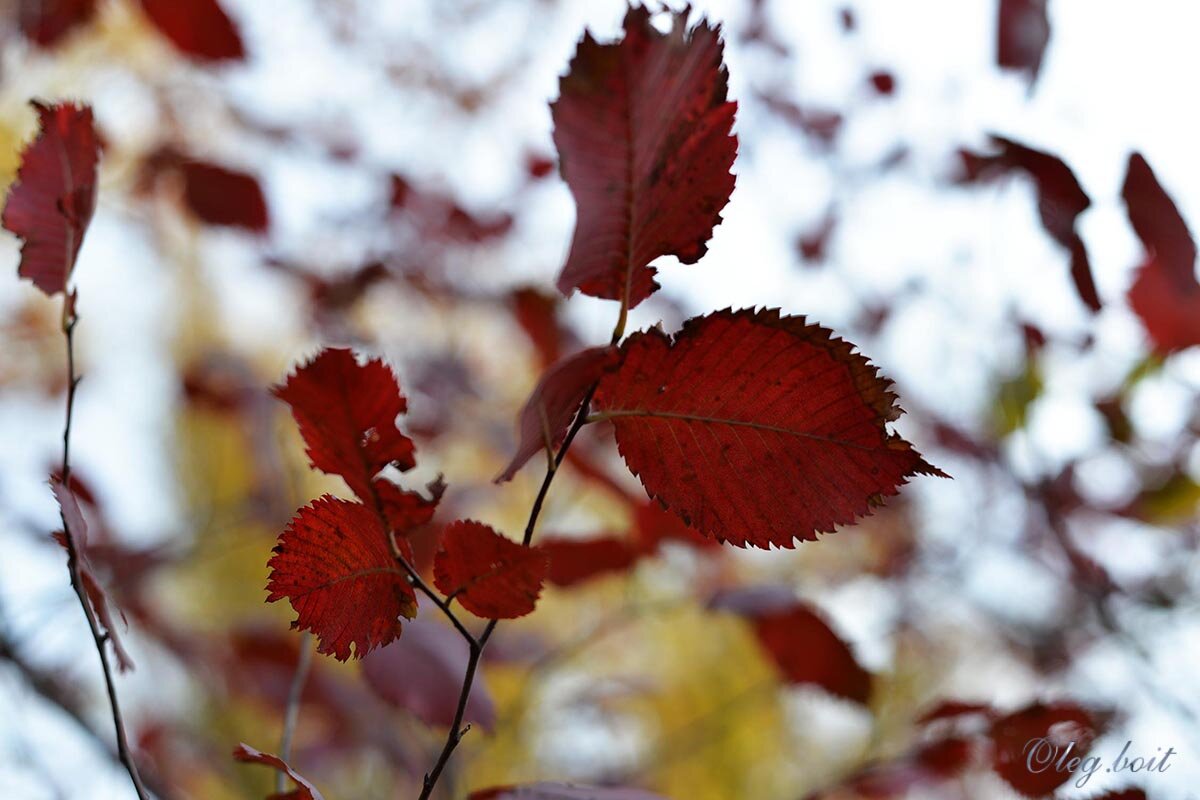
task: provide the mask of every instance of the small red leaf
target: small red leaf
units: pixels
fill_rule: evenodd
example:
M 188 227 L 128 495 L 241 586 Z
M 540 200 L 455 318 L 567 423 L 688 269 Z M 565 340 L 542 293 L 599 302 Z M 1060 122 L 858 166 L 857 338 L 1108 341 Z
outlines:
M 277 756 L 259 751 L 243 742 L 233 749 L 233 758 L 239 762 L 260 764 L 284 773 L 296 784 L 297 788 L 293 791 L 281 794 L 271 794 L 266 800 L 323 800 L 322 795 L 311 782 L 298 773 L 289 765 Z
M 96 14 L 97 0 L 17 0 L 18 23 L 23 36 L 41 47 L 52 47 L 73 30 L 90 22 Z
M 258 180 L 251 175 L 213 164 L 194 161 L 185 161 L 179 166 L 183 178 L 185 203 L 195 216 L 208 225 L 236 227 L 259 233 L 267 231 L 269 224 L 269 216 L 265 198 Z
M 871 675 L 859 665 L 848 645 L 837 635 L 814 609 L 794 598 L 790 592 L 772 587 L 755 587 L 719 595 L 710 602 L 710 608 L 729 610 L 746 617 L 752 623 L 759 642 L 776 664 L 785 680 L 794 684 L 817 686 L 834 695 L 862 704 L 869 700 L 871 689 Z
M 1195 273 L 1197 246 L 1177 207 L 1158 181 L 1145 159 L 1137 152 L 1130 156 L 1122 192 L 1132 226 L 1147 251 L 1146 261 L 1141 267 L 1128 294 L 1130 305 L 1141 319 L 1159 352 L 1165 354 L 1200 343 L 1200 286 Z
M 1037 78 L 1050 36 L 1050 28 L 1045 0 L 1000 0 L 998 15 L 997 48 L 997 63 L 999 67 L 1026 71 L 1031 82 Z
M 793 547 L 795 536 L 807 540 L 866 514 L 914 474 L 943 475 L 886 425 L 900 416 L 895 396 L 870 363 L 827 329 L 772 310 L 727 310 L 686 322 L 681 332 L 670 338 L 657 329 L 633 335 L 621 346 L 625 357 L 620 367 L 602 379 L 594 401 L 599 416 L 614 423 L 619 451 L 648 492 L 702 533 L 739 545 Z
M 546 557 L 537 549 L 525 547 L 508 539 L 482 523 L 468 520 L 451 523 L 443 533 L 442 548 L 435 557 L 434 568 L 435 584 L 445 595 L 457 598 L 464 608 L 480 617 L 495 619 L 515 618 L 530 613 L 535 607 L 547 569 Z
M 431 521 L 446 487 L 444 482 L 440 476 L 426 486 L 429 493 L 428 498 L 417 492 L 402 489 L 390 481 L 382 479 L 373 480 L 372 486 L 379 505 L 391 531 L 402 534 Z
M 1077 705 L 1069 703 L 1042 704 L 1036 703 L 1018 711 L 1004 716 L 994 722 L 990 734 L 994 749 L 992 767 L 1010 786 L 1025 795 L 1033 797 L 1047 796 L 1071 777 L 1072 772 L 1054 767 L 1060 758 L 1085 757 L 1103 727 L 1101 717 Z
M 560 361 L 548 369 L 539 381 L 519 414 L 520 446 L 508 466 L 494 481 L 500 483 L 511 480 L 524 464 L 540 450 L 552 451 L 561 443 L 575 415 L 591 388 L 605 372 L 613 367 L 619 359 L 618 348 L 609 346 L 586 349 Z
M 32 104 L 39 117 L 40 133 L 24 151 L 16 183 L 8 195 L 2 218 L 3 227 L 24 240 L 19 273 L 49 296 L 65 290 L 96 205 L 99 144 L 90 106 L 68 104 L 46 105 L 34 100 Z
M 417 618 L 406 625 L 404 635 L 398 640 L 366 656 L 362 662 L 363 675 L 368 686 L 381 698 L 390 704 L 406 710 L 427 724 L 448 727 L 453 723 L 463 678 L 469 660 L 469 649 L 464 637 L 444 625 Z M 464 719 L 490 731 L 495 723 L 495 709 L 490 695 L 477 676 L 468 701 Z
M 148 18 L 163 35 L 182 53 L 201 61 L 215 62 L 227 60 L 242 60 L 245 56 L 245 50 L 237 28 L 216 0 L 141 0 L 142 7 Z
M 104 630 L 111 645 L 120 671 L 125 672 L 134 669 L 134 663 L 124 646 L 105 590 L 98 580 L 89 558 L 88 528 L 74 492 L 57 480 L 52 480 L 52 490 L 60 506 L 65 526 L 60 538 L 56 533 L 56 538 L 66 551 L 75 553 L 80 580 L 97 619 Z
M 576 585 L 605 574 L 624 571 L 633 565 L 639 559 L 639 554 L 626 539 L 609 536 L 584 539 L 573 539 L 558 537 L 546 537 L 541 540 L 538 547 L 548 559 L 548 580 L 557 586 L 568 587 Z
M 283 532 L 268 564 L 271 570 L 267 586 L 269 603 L 287 597 L 298 616 L 291 627 L 311 631 L 319 637 L 318 652 L 334 655 L 335 659 L 361 658 L 373 648 L 389 643 L 401 635 L 401 617 L 413 618 L 417 601 L 405 574 L 397 566 L 376 513 L 366 506 L 325 495 L 299 511 Z
M 889 71 L 883 70 L 878 70 L 873 72 L 869 75 L 868 80 L 872 88 L 881 96 L 890 96 L 895 93 L 896 85 L 896 80 L 894 74 Z
M 396 428 L 396 418 L 407 410 L 407 403 L 390 368 L 377 358 L 359 365 L 350 349 L 327 348 L 289 377 L 284 384 L 273 389 L 275 396 L 289 404 L 302 436 L 313 468 L 342 476 L 355 494 L 366 502 L 372 497 L 372 481 L 383 468 L 391 464 L 404 471 L 415 466 L 413 442 Z
M 562 783 L 541 782 L 533 784 L 496 787 L 476 791 L 469 795 L 468 800 L 666 800 L 662 796 L 641 790 L 635 789 L 611 787 L 593 787 Z
M 736 138 L 730 134 L 737 103 L 727 101 L 727 80 L 718 28 L 703 20 L 689 30 L 686 12 L 672 15 L 672 31 L 663 35 L 651 23 L 651 12 L 645 7 L 630 7 L 624 22 L 625 37 L 620 43 L 601 45 L 586 33 L 560 86 L 560 98 L 551 106 L 562 173 L 574 197 L 578 214 L 573 242 L 557 286 L 565 295 L 576 289 L 592 296 L 626 301 L 633 308 L 658 288 L 650 263 L 662 255 L 674 255 L 687 265 L 699 260 L 735 185 L 730 169 L 736 154 Z
M 1032 178 L 1037 188 L 1040 219 L 1046 232 L 1069 253 L 1071 277 L 1080 298 L 1091 311 L 1099 311 L 1102 305 L 1095 284 L 1086 248 L 1077 231 L 1077 219 L 1092 203 L 1068 165 L 1056 156 L 1026 146 L 1006 138 L 993 135 L 991 141 L 999 149 L 997 153 L 983 155 L 967 152 L 962 153 L 964 171 L 963 182 L 975 182 L 1021 170 Z

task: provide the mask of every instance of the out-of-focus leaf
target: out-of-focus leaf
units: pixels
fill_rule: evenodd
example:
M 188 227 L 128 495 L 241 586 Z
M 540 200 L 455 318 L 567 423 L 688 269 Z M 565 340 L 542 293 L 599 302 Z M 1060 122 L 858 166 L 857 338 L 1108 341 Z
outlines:
M 625 571 L 638 561 L 639 555 L 627 539 L 614 536 L 601 536 L 583 539 L 560 537 L 543 537 L 538 546 L 548 560 L 548 580 L 559 587 L 571 587 L 603 575 Z
M 71 32 L 91 22 L 95 16 L 97 8 L 97 0 L 15 0 L 19 28 L 25 37 L 39 46 L 49 48 L 56 45 Z
M 156 28 L 183 54 L 202 62 L 219 62 L 233 60 L 242 60 L 245 56 L 244 46 L 237 28 L 216 0 L 141 0 L 143 11 Z
M 993 722 L 990 733 L 993 746 L 992 767 L 1009 785 L 1026 796 L 1037 797 L 1048 795 L 1071 778 L 1071 773 L 1051 767 L 1071 746 L 1071 756 L 1085 757 L 1104 726 L 1104 717 L 1073 703 L 1062 702 L 1050 704 L 1036 703 L 1002 717 Z
M 242 228 L 257 233 L 265 232 L 269 226 L 269 216 L 265 197 L 257 179 L 251 175 L 211 163 L 189 160 L 180 165 L 184 188 L 184 200 L 189 210 L 201 221 L 210 225 Z
M 1047 11 L 1047 0 L 1000 0 L 998 9 L 997 42 L 997 65 L 1002 67 L 1026 72 L 1031 83 L 1036 80 L 1042 64 L 1051 33 Z
M 295 783 L 297 788 L 290 792 L 273 794 L 268 796 L 267 800 L 323 800 L 322 795 L 311 782 L 295 771 L 292 767 L 277 756 L 259 751 L 242 742 L 233 751 L 233 756 L 237 761 L 264 765 L 284 773 Z
M 403 636 L 398 640 L 367 655 L 362 662 L 362 671 L 366 683 L 377 695 L 388 703 L 409 712 L 429 725 L 448 727 L 453 722 L 469 655 L 468 644 L 460 634 L 444 625 L 419 618 L 407 623 Z M 476 677 L 467 703 L 464 720 L 490 731 L 495 723 L 495 707 L 481 677 Z

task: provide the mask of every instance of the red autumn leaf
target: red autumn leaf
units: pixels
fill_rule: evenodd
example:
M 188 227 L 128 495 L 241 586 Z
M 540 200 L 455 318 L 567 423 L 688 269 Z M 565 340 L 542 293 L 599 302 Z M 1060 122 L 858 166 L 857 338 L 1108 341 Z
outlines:
M 831 332 L 800 317 L 781 316 L 778 310 L 727 310 L 687 321 L 673 338 L 656 329 L 633 335 L 621 346 L 625 356 L 620 367 L 602 379 L 594 401 L 598 417 L 613 422 L 619 451 L 649 493 L 702 533 L 739 545 L 794 547 L 794 538 L 810 539 L 867 513 L 914 474 L 944 475 L 886 425 L 901 415 L 888 384 L 869 362 Z
M 2 217 L 2 226 L 24 240 L 19 273 L 49 296 L 65 289 L 96 206 L 99 144 L 90 106 L 65 104 L 48 105 L 33 100 L 40 124 L 40 133 L 24 151 L 16 183 L 9 193 Z
M 111 645 L 120 671 L 125 672 L 134 669 L 134 662 L 125 648 L 117 626 L 107 594 L 97 578 L 89 557 L 88 528 L 74 492 L 56 480 L 52 480 L 52 489 L 61 509 L 65 530 L 55 537 L 59 543 L 69 554 L 73 550 L 76 555 L 79 576 L 96 618 L 104 630 Z
M 960 738 L 948 738 L 924 746 L 893 761 L 869 766 L 830 792 L 811 795 L 808 800 L 825 797 L 834 798 L 846 797 L 879 799 L 924 796 L 914 794 L 915 790 L 941 784 L 958 776 L 971 762 L 975 749 L 971 741 Z
M 449 597 L 457 598 L 464 608 L 480 617 L 495 619 L 515 618 L 530 613 L 535 607 L 547 569 L 546 557 L 537 549 L 525 547 L 508 539 L 482 523 L 468 520 L 451 523 L 444 531 L 441 549 L 433 561 L 436 587 Z
M 90 22 L 96 14 L 97 0 L 18 0 L 17 5 L 18 24 L 23 35 L 29 40 L 42 47 L 52 47 L 73 30 Z
M 705 536 L 687 525 L 676 515 L 665 510 L 656 503 L 644 501 L 635 506 L 633 524 L 639 549 L 645 553 L 654 553 L 659 550 L 663 542 L 672 541 L 704 549 L 719 548 L 720 544 L 717 540 Z
M 147 17 L 162 34 L 182 53 L 200 61 L 215 62 L 230 60 L 242 60 L 245 56 L 245 50 L 237 28 L 216 0 L 141 0 L 142 7 Z
M 896 85 L 896 78 L 892 72 L 885 70 L 878 70 L 871 73 L 868 77 L 868 81 L 875 92 L 882 96 L 890 96 L 895 93 Z
M 1050 794 L 1071 777 L 1071 773 L 1054 767 L 1061 757 L 1085 757 L 1104 725 L 1100 716 L 1073 703 L 1035 704 L 997 719 L 992 725 L 990 735 L 993 746 L 993 768 L 1009 785 L 1026 796 L 1038 797 Z
M 201 221 L 210 225 L 236 227 L 259 233 L 266 231 L 269 225 L 269 216 L 265 198 L 258 180 L 251 175 L 213 164 L 195 161 L 184 161 L 179 165 L 184 187 L 184 201 L 191 212 Z
M 430 522 L 445 491 L 446 486 L 441 476 L 427 485 L 429 498 L 417 492 L 405 490 L 390 481 L 383 479 L 375 479 L 372 484 L 376 499 L 391 531 L 402 534 Z
M 406 625 L 404 635 L 398 640 L 369 654 L 361 663 L 365 683 L 385 702 L 409 712 L 427 724 L 448 727 L 453 723 L 463 678 L 469 660 L 469 648 L 464 638 L 457 632 L 444 625 L 417 618 Z M 480 680 L 476 677 L 466 708 L 464 720 L 490 731 L 495 724 L 495 711 L 492 699 Z
M 558 361 L 566 348 L 574 345 L 575 339 L 559 318 L 559 307 L 562 299 L 557 295 L 546 294 L 534 288 L 526 287 L 512 291 L 509 301 L 515 320 L 525 333 L 538 355 L 540 364 L 543 369 Z
M 284 773 L 295 783 L 297 788 L 291 792 L 271 794 L 266 800 L 323 800 L 323 797 L 313 784 L 297 772 L 288 764 L 277 756 L 259 751 L 243 742 L 233 749 L 233 758 L 240 762 L 265 765 Z
M 1095 284 L 1086 248 L 1077 231 L 1077 219 L 1092 203 L 1068 165 L 1056 156 L 1026 146 L 1006 138 L 994 135 L 990 138 L 999 151 L 993 154 L 978 154 L 965 151 L 961 153 L 964 171 L 962 182 L 968 183 L 982 181 L 1021 170 L 1033 179 L 1038 193 L 1038 210 L 1043 227 L 1054 240 L 1068 251 L 1070 258 L 1070 273 L 1080 299 L 1093 311 L 1099 311 L 1102 305 Z
M 666 800 L 662 796 L 641 790 L 635 789 L 611 787 L 593 787 L 562 783 L 541 782 L 532 784 L 496 787 L 476 791 L 469 795 L 468 800 Z
M 585 539 L 576 539 L 560 537 L 544 537 L 537 546 L 548 559 L 547 579 L 559 587 L 571 587 L 599 576 L 628 569 L 638 560 L 639 554 L 626 539 L 612 536 L 605 536 Z
M 997 63 L 999 67 L 1025 71 L 1031 82 L 1037 79 L 1050 36 L 1050 28 L 1047 13 L 1047 0 L 1000 0 L 998 12 L 997 49 Z
M 1127 789 L 1123 790 L 1114 790 L 1090 799 L 1091 800 L 1147 800 L 1147 796 L 1143 790 L 1137 789 Z
M 1130 156 L 1122 192 L 1132 226 L 1148 253 L 1128 294 L 1130 305 L 1140 318 L 1159 352 L 1165 354 L 1200 343 L 1200 286 L 1195 273 L 1197 246 L 1177 207 L 1158 181 L 1145 159 L 1137 152 Z
M 364 505 L 325 495 L 300 510 L 285 529 L 267 565 L 272 569 L 267 585 L 268 603 L 287 598 L 298 615 L 291 627 L 311 631 L 319 637 L 318 651 L 343 661 L 353 656 L 360 659 L 373 648 L 389 643 L 401 635 L 401 617 L 412 619 L 416 610 L 416 598 L 404 572 L 397 566 L 376 513 Z
M 689 30 L 686 12 L 673 15 L 672 31 L 663 35 L 651 23 L 651 12 L 645 7 L 630 7 L 624 22 L 625 39 L 618 43 L 601 45 L 586 33 L 560 86 L 560 98 L 551 106 L 562 173 L 575 199 L 577 218 L 573 241 L 557 287 L 566 295 L 576 288 L 590 296 L 621 300 L 634 307 L 658 288 L 650 262 L 663 255 L 675 255 L 684 264 L 695 263 L 706 251 L 708 241 L 735 184 L 729 171 L 738 147 L 731 130 L 737 103 L 727 101 L 727 80 L 718 28 L 703 20 Z
M 546 371 L 535 387 L 518 416 L 520 441 L 518 448 L 511 461 L 495 481 L 501 483 L 512 479 L 525 463 L 541 450 L 551 451 L 561 443 L 578 409 L 597 380 L 619 360 L 618 348 L 607 346 L 586 349 L 560 361 Z
M 834 695 L 862 704 L 869 700 L 871 689 L 871 675 L 859 665 L 848 645 L 832 630 L 817 611 L 795 598 L 791 591 L 781 587 L 764 586 L 730 591 L 718 595 L 709 602 L 710 608 L 734 612 L 747 618 L 753 626 L 760 644 L 770 656 L 786 681 L 793 684 L 817 686 Z
M 360 365 L 350 349 L 327 348 L 273 389 L 275 396 L 289 404 L 304 441 L 313 468 L 343 477 L 353 492 L 366 502 L 372 497 L 372 481 L 389 463 L 402 471 L 414 467 L 414 443 L 396 427 L 396 418 L 407 410 L 407 402 L 391 369 L 377 358 Z

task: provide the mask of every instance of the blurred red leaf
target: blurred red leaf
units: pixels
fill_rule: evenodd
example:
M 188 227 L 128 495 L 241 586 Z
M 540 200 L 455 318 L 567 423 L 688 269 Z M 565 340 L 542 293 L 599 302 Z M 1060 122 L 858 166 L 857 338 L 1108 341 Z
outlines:
M 804 260 L 818 265 L 825 260 L 829 243 L 835 231 L 837 223 L 837 217 L 831 208 L 815 226 L 800 235 L 796 241 L 796 247 Z
M 704 549 L 719 548 L 720 542 L 704 535 L 687 525 L 676 515 L 665 510 L 657 503 L 643 501 L 635 506 L 633 525 L 636 536 L 638 548 L 645 553 L 653 553 L 659 550 L 663 542 L 673 541 Z
M 365 683 L 381 698 L 391 705 L 404 709 L 429 725 L 449 726 L 453 723 L 463 679 L 469 657 L 468 644 L 459 633 L 441 624 L 417 618 L 406 625 L 404 635 L 398 640 L 369 654 L 361 663 Z M 468 700 L 464 720 L 479 725 L 486 730 L 491 730 L 495 722 L 495 709 L 490 695 L 477 676 Z
M 540 365 L 544 369 L 559 360 L 565 347 L 574 343 L 574 338 L 559 318 L 560 296 L 548 294 L 531 287 L 525 287 L 513 291 L 509 297 L 509 302 L 515 320 L 528 337 L 538 355 Z
M 259 751 L 243 742 L 233 749 L 233 758 L 239 762 L 260 764 L 284 773 L 296 784 L 297 789 L 284 793 L 276 793 L 268 796 L 266 800 L 323 800 L 322 795 L 311 782 L 298 773 L 289 765 L 277 756 Z
M 99 144 L 90 107 L 86 105 L 62 104 L 48 105 L 33 100 L 32 104 L 39 117 L 40 133 L 24 150 L 16 181 L 7 198 L 2 217 L 3 227 L 23 239 L 19 275 L 31 281 L 48 296 L 65 290 L 96 205 Z
M 605 371 L 613 367 L 619 359 L 619 350 L 615 347 L 608 346 L 585 349 L 556 363 L 545 372 L 518 415 L 519 443 L 517 451 L 504 471 L 496 477 L 495 482 L 502 483 L 511 480 L 524 464 L 540 450 L 551 451 L 561 443 L 577 412 L 591 388 Z
M 610 787 L 593 787 L 562 783 L 540 782 L 526 785 L 496 787 L 476 791 L 469 795 L 468 800 L 666 800 L 662 796 L 637 789 Z
M 508 539 L 482 523 L 467 520 L 452 522 L 444 531 L 441 548 L 433 562 L 436 587 L 449 597 L 457 598 L 465 609 L 478 616 L 493 619 L 515 618 L 530 613 L 535 607 L 547 569 L 546 557 L 537 549 L 525 547 Z
M 407 411 L 407 402 L 391 369 L 377 358 L 360 365 L 350 349 L 325 348 L 312 360 L 295 371 L 284 384 L 273 389 L 274 395 L 290 405 L 314 468 L 343 477 L 353 492 L 364 501 L 372 499 L 372 480 L 389 464 L 403 471 L 415 466 L 413 442 L 396 428 L 397 417 Z
M 988 704 L 975 703 L 953 700 L 948 700 L 940 703 L 925 712 L 917 719 L 917 723 L 923 725 L 942 720 L 953 719 L 970 716 L 981 716 L 991 719 L 994 715 L 993 709 Z
M 213 164 L 195 161 L 184 161 L 179 165 L 184 184 L 184 199 L 187 206 L 198 219 L 209 225 L 236 227 L 259 233 L 266 231 L 269 225 L 269 216 L 265 198 L 257 179 L 251 175 Z
M 391 532 L 404 533 L 430 522 L 446 489 L 443 479 L 439 477 L 427 485 L 428 497 L 416 492 L 403 489 L 388 480 L 377 479 L 372 482 L 375 497 Z
M 578 214 L 573 242 L 557 286 L 566 295 L 576 288 L 590 296 L 626 301 L 632 309 L 658 288 L 650 262 L 663 255 L 675 255 L 684 264 L 695 263 L 706 251 L 708 241 L 735 184 L 729 171 L 736 154 L 736 139 L 731 133 L 736 103 L 727 101 L 727 80 L 718 28 L 703 20 L 689 30 L 686 12 L 674 15 L 671 33 L 659 33 L 651 23 L 651 12 L 645 7 L 630 7 L 624 22 L 624 40 L 603 46 L 586 33 L 560 86 L 560 98 L 551 106 L 562 173 L 574 197 Z
M 867 513 L 914 474 L 943 475 L 886 425 L 902 414 L 888 385 L 869 362 L 831 332 L 800 317 L 781 316 L 778 310 L 727 310 L 687 321 L 673 338 L 656 329 L 632 335 L 622 346 L 625 358 L 618 369 L 602 378 L 595 402 L 599 417 L 613 422 L 621 456 L 649 493 L 702 533 L 738 545 L 794 547 L 795 538 L 810 539 Z
M 475 214 L 462 207 L 454 198 L 436 190 L 418 187 L 401 175 L 393 174 L 391 178 L 391 205 L 394 210 L 404 212 L 423 240 L 447 240 L 470 244 L 477 244 L 502 237 L 512 229 L 514 219 L 510 214 L 502 213 L 485 216 Z
M 763 586 L 729 591 L 715 596 L 709 603 L 710 608 L 729 611 L 745 617 L 751 622 L 760 643 L 770 656 L 788 683 L 817 686 L 834 695 L 862 704 L 868 701 L 871 690 L 871 675 L 859 665 L 848 645 L 833 631 L 816 610 L 795 598 L 790 591 L 782 587 Z
M 324 495 L 298 512 L 281 536 L 268 563 L 271 570 L 267 586 L 269 603 L 287 597 L 298 616 L 291 627 L 311 631 L 319 637 L 318 651 L 343 661 L 353 656 L 360 659 L 373 648 L 389 643 L 401 635 L 401 616 L 411 619 L 416 611 L 416 598 L 405 574 L 397 565 L 389 547 L 388 538 L 375 512 L 363 505 Z
M 584 539 L 557 537 L 543 537 L 537 547 L 548 559 L 548 580 L 559 587 L 570 587 L 603 575 L 626 570 L 638 560 L 639 554 L 626 539 L 612 536 L 604 536 Z
M 54 537 L 68 553 L 75 552 L 80 580 L 97 619 L 103 628 L 112 647 L 120 672 L 134 669 L 134 662 L 124 647 L 107 594 L 97 578 L 88 555 L 88 527 L 74 493 L 58 480 L 52 480 L 52 489 L 61 509 L 65 530 Z
M 1036 797 L 1050 794 L 1071 777 L 1071 771 L 1054 766 L 1061 757 L 1085 757 L 1103 727 L 1103 722 L 1098 715 L 1072 703 L 1034 704 L 997 719 L 992 725 L 990 736 L 994 748 L 992 767 L 1013 788 L 1027 796 Z
M 73 30 L 88 23 L 94 18 L 97 7 L 97 0 L 17 0 L 17 14 L 20 30 L 27 39 L 42 47 L 52 47 Z
M 1026 71 L 1031 82 L 1037 79 L 1050 36 L 1050 28 L 1047 12 L 1047 0 L 1000 0 L 998 12 L 997 53 L 997 63 L 999 67 Z
M 840 798 L 845 797 L 842 789 L 852 792 L 851 797 L 879 800 L 886 798 L 911 798 L 915 790 L 943 783 L 957 776 L 971 763 L 975 750 L 972 741 L 960 738 L 949 738 L 928 744 L 895 760 L 865 768 L 831 792 L 810 796 L 810 800 L 826 796 Z
M 1132 226 L 1148 253 L 1128 293 L 1130 305 L 1142 320 L 1157 350 L 1164 355 L 1200 343 L 1200 286 L 1195 273 L 1197 247 L 1180 212 L 1143 157 L 1136 152 L 1130 156 L 1122 192 Z
M 885 70 L 878 70 L 871 73 L 867 79 L 873 89 L 881 96 L 890 96 L 895 93 L 896 85 L 896 80 L 894 74 Z
M 1147 800 L 1147 796 L 1143 790 L 1137 789 L 1127 789 L 1123 790 L 1114 790 L 1088 800 Z
M 992 135 L 992 143 L 1000 150 L 992 154 L 978 154 L 967 151 L 961 151 L 964 173 L 961 180 L 966 183 L 976 182 L 1022 170 L 1033 179 L 1038 193 L 1038 210 L 1043 227 L 1052 238 L 1069 252 L 1071 276 L 1080 299 L 1095 313 L 1102 306 L 1095 284 L 1086 248 L 1077 231 L 1077 219 L 1092 203 L 1068 165 L 1056 156 L 1026 146 L 1004 137 Z
M 182 53 L 200 61 L 215 62 L 230 60 L 242 60 L 245 56 L 245 50 L 237 28 L 216 0 L 141 0 L 142 7 L 147 17 L 162 34 Z

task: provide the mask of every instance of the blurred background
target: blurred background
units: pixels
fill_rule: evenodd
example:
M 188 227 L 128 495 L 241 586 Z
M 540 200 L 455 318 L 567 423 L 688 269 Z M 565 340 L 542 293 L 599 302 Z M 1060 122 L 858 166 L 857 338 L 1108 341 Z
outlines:
M 954 480 L 918 479 L 862 523 L 785 552 L 702 546 L 646 507 L 604 430 L 583 435 L 543 514 L 540 535 L 624 541 L 635 554 L 606 574 L 560 577 L 531 617 L 502 625 L 485 660 L 481 709 L 445 779 L 444 798 L 489 785 L 548 778 L 642 786 L 676 799 L 860 797 L 852 781 L 872 766 L 902 764 L 926 734 L 916 719 L 945 699 L 987 704 L 1003 712 L 1062 697 L 1112 713 L 1095 753 L 1177 751 L 1166 773 L 1100 774 L 1062 798 L 1139 785 L 1152 798 L 1187 798 L 1200 782 L 1200 559 L 1200 348 L 1157 345 L 1126 298 L 1146 251 L 1128 220 L 1120 192 L 1130 152 L 1142 153 L 1188 223 L 1200 221 L 1200 161 L 1194 105 L 1199 9 L 1171 0 L 1141 2 L 716 0 L 693 5 L 723 26 L 739 144 L 736 189 L 702 263 L 660 270 L 662 290 L 632 312 L 630 330 L 727 307 L 778 306 L 837 330 L 895 379 L 905 415 L 898 429 Z M 411 403 L 405 426 L 420 447 L 412 488 L 443 473 L 449 486 L 437 521 L 470 517 L 519 532 L 541 475 L 533 466 L 503 487 L 489 482 L 513 450 L 515 415 L 544 366 L 578 346 L 607 342 L 616 305 L 578 296 L 566 302 L 552 289 L 573 231 L 574 205 L 555 163 L 548 105 L 585 26 L 601 41 L 617 37 L 626 6 L 617 0 L 220 0 L 230 31 L 180 21 L 169 3 L 127 0 L 6 0 L 0 4 L 0 187 L 10 184 L 35 122 L 30 97 L 91 102 L 104 140 L 99 205 L 77 266 L 79 387 L 72 466 L 87 489 L 93 559 L 129 625 L 124 641 L 137 666 L 118 680 L 140 763 L 164 797 L 253 798 L 267 794 L 272 775 L 228 758 L 237 741 L 274 752 L 302 636 L 289 631 L 290 607 L 263 604 L 268 552 L 296 507 L 341 483 L 309 471 L 289 416 L 267 389 L 321 344 L 347 345 L 390 360 Z M 19 242 L 6 233 L 0 240 L 0 790 L 3 798 L 124 798 L 132 795 L 111 749 L 111 726 L 95 654 L 51 531 L 60 525 L 46 479 L 59 459 L 65 380 L 59 306 L 16 277 Z M 316 657 L 302 703 L 291 762 L 331 798 L 411 797 L 440 742 L 460 673 L 404 651 L 371 667 Z M 782 584 L 819 609 L 873 679 L 863 703 L 786 681 L 745 618 L 706 608 L 718 590 Z M 884 796 L 1006 798 L 1015 793 L 984 764 Z M 1006 140 L 1061 157 L 1092 202 L 1063 233 L 1052 180 Z M 1085 247 L 1096 291 L 1090 308 L 1072 282 L 1072 248 Z

